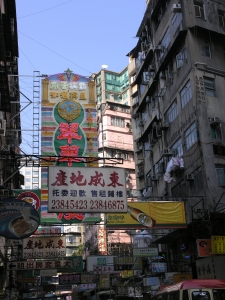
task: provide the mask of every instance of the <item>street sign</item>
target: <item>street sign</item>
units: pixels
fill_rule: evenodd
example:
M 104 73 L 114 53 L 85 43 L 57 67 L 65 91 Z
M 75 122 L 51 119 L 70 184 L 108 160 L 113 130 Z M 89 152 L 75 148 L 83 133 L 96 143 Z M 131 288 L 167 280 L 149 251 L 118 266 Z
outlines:
M 11 262 L 7 262 L 7 270 L 29 270 L 40 269 L 38 270 L 47 269 L 58 269 L 58 268 L 62 269 L 66 268 L 67 269 L 74 269 L 74 267 L 73 260 L 59 260 L 55 261 L 51 260 L 41 260 L 37 261 L 25 261 Z

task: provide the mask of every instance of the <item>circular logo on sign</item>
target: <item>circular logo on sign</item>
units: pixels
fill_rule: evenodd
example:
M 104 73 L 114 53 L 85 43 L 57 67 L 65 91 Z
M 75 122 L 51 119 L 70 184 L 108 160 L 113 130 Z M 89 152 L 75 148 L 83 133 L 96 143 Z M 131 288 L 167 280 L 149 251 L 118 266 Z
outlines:
M 61 102 L 60 102 L 58 106 L 58 112 L 61 117 L 66 120 L 70 122 L 75 119 L 80 115 L 81 107 L 80 109 L 80 104 L 74 101 L 70 100 L 65 100 Z
M 30 203 L 38 212 L 38 210 L 40 207 L 40 200 L 38 196 L 33 192 L 27 191 L 25 191 L 18 195 L 17 199 L 25 201 L 28 203 Z

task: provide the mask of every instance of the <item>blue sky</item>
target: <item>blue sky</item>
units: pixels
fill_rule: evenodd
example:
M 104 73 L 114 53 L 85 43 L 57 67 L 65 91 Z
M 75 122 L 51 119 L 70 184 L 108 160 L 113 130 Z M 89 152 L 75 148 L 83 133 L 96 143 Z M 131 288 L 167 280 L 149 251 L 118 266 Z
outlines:
M 108 69 L 113 71 L 120 72 L 128 65 L 128 57 L 125 55 L 136 45 L 137 41 L 135 37 L 142 20 L 146 6 L 146 0 L 97 0 L 93 1 L 89 0 L 16 0 L 19 53 L 19 58 L 20 90 L 27 97 L 32 100 L 33 96 L 33 71 L 40 71 L 40 74 L 52 75 L 58 73 L 62 73 L 68 68 L 78 75 L 89 76 L 93 73 L 99 72 L 103 64 L 108 65 Z M 23 142 L 20 148 L 27 154 L 32 154 L 32 128 L 33 124 L 32 117 L 32 105 L 30 105 L 21 113 L 22 125 L 22 134 Z M 26 106 L 28 101 L 21 95 L 22 109 Z

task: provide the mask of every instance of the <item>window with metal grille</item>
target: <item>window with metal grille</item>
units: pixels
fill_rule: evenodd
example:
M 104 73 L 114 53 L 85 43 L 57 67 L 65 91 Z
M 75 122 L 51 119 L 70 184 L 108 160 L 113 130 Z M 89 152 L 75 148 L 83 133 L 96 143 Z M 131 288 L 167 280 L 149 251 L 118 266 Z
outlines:
M 198 139 L 197 136 L 197 132 L 196 123 L 194 122 L 185 132 L 185 138 L 186 150 L 188 150 L 196 143 Z
M 202 1 L 194 1 L 194 5 L 195 17 L 200 18 L 204 20 L 205 20 L 205 17 L 204 4 Z
M 225 186 L 225 165 L 216 164 L 215 166 L 217 178 L 218 184 L 218 186 Z
M 207 77 L 203 77 L 204 84 L 205 90 L 205 95 L 206 95 L 214 97 L 216 96 L 215 89 L 215 80 L 213 78 Z
M 166 112 L 165 115 L 165 120 L 166 120 L 171 123 L 172 122 L 174 121 L 178 114 L 178 109 L 177 102 L 176 98 L 174 101 Z
M 181 105 L 182 109 L 185 107 L 190 100 L 191 98 L 192 100 L 192 94 L 190 81 L 189 80 L 181 91 L 180 94 L 181 101 Z

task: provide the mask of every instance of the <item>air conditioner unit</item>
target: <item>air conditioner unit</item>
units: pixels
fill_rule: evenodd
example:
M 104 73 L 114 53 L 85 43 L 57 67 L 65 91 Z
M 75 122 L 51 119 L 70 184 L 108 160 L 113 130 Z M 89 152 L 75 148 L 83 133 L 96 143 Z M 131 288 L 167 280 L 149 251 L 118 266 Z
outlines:
M 144 175 L 145 174 L 141 171 L 138 171 L 137 174 L 137 178 L 143 177 Z
M 182 12 L 181 11 L 181 4 L 173 4 L 171 8 L 171 12 L 176 13 Z
M 155 69 L 155 65 L 153 64 L 151 65 L 149 65 L 148 70 L 149 71 L 154 71 Z
M 149 72 L 143 72 L 143 83 L 148 83 L 151 77 Z
M 160 45 L 158 45 L 154 47 L 153 49 L 154 53 L 156 51 L 161 51 L 162 50 L 162 46 Z
M 172 149 L 167 148 L 169 149 L 163 149 L 161 153 L 161 156 L 168 157 L 173 156 L 173 154 L 171 150 Z
M 214 118 L 209 118 L 210 125 L 211 124 L 216 124 L 214 125 L 219 124 L 221 123 L 221 119 L 217 117 L 212 117 Z
M 192 174 L 186 174 L 185 177 L 186 182 L 187 181 L 191 181 L 194 180 L 194 175 Z
M 158 181 L 158 176 L 156 175 L 151 175 L 151 181 Z
M 139 127 L 143 127 L 144 126 L 144 122 L 143 121 L 139 121 L 138 125 Z

